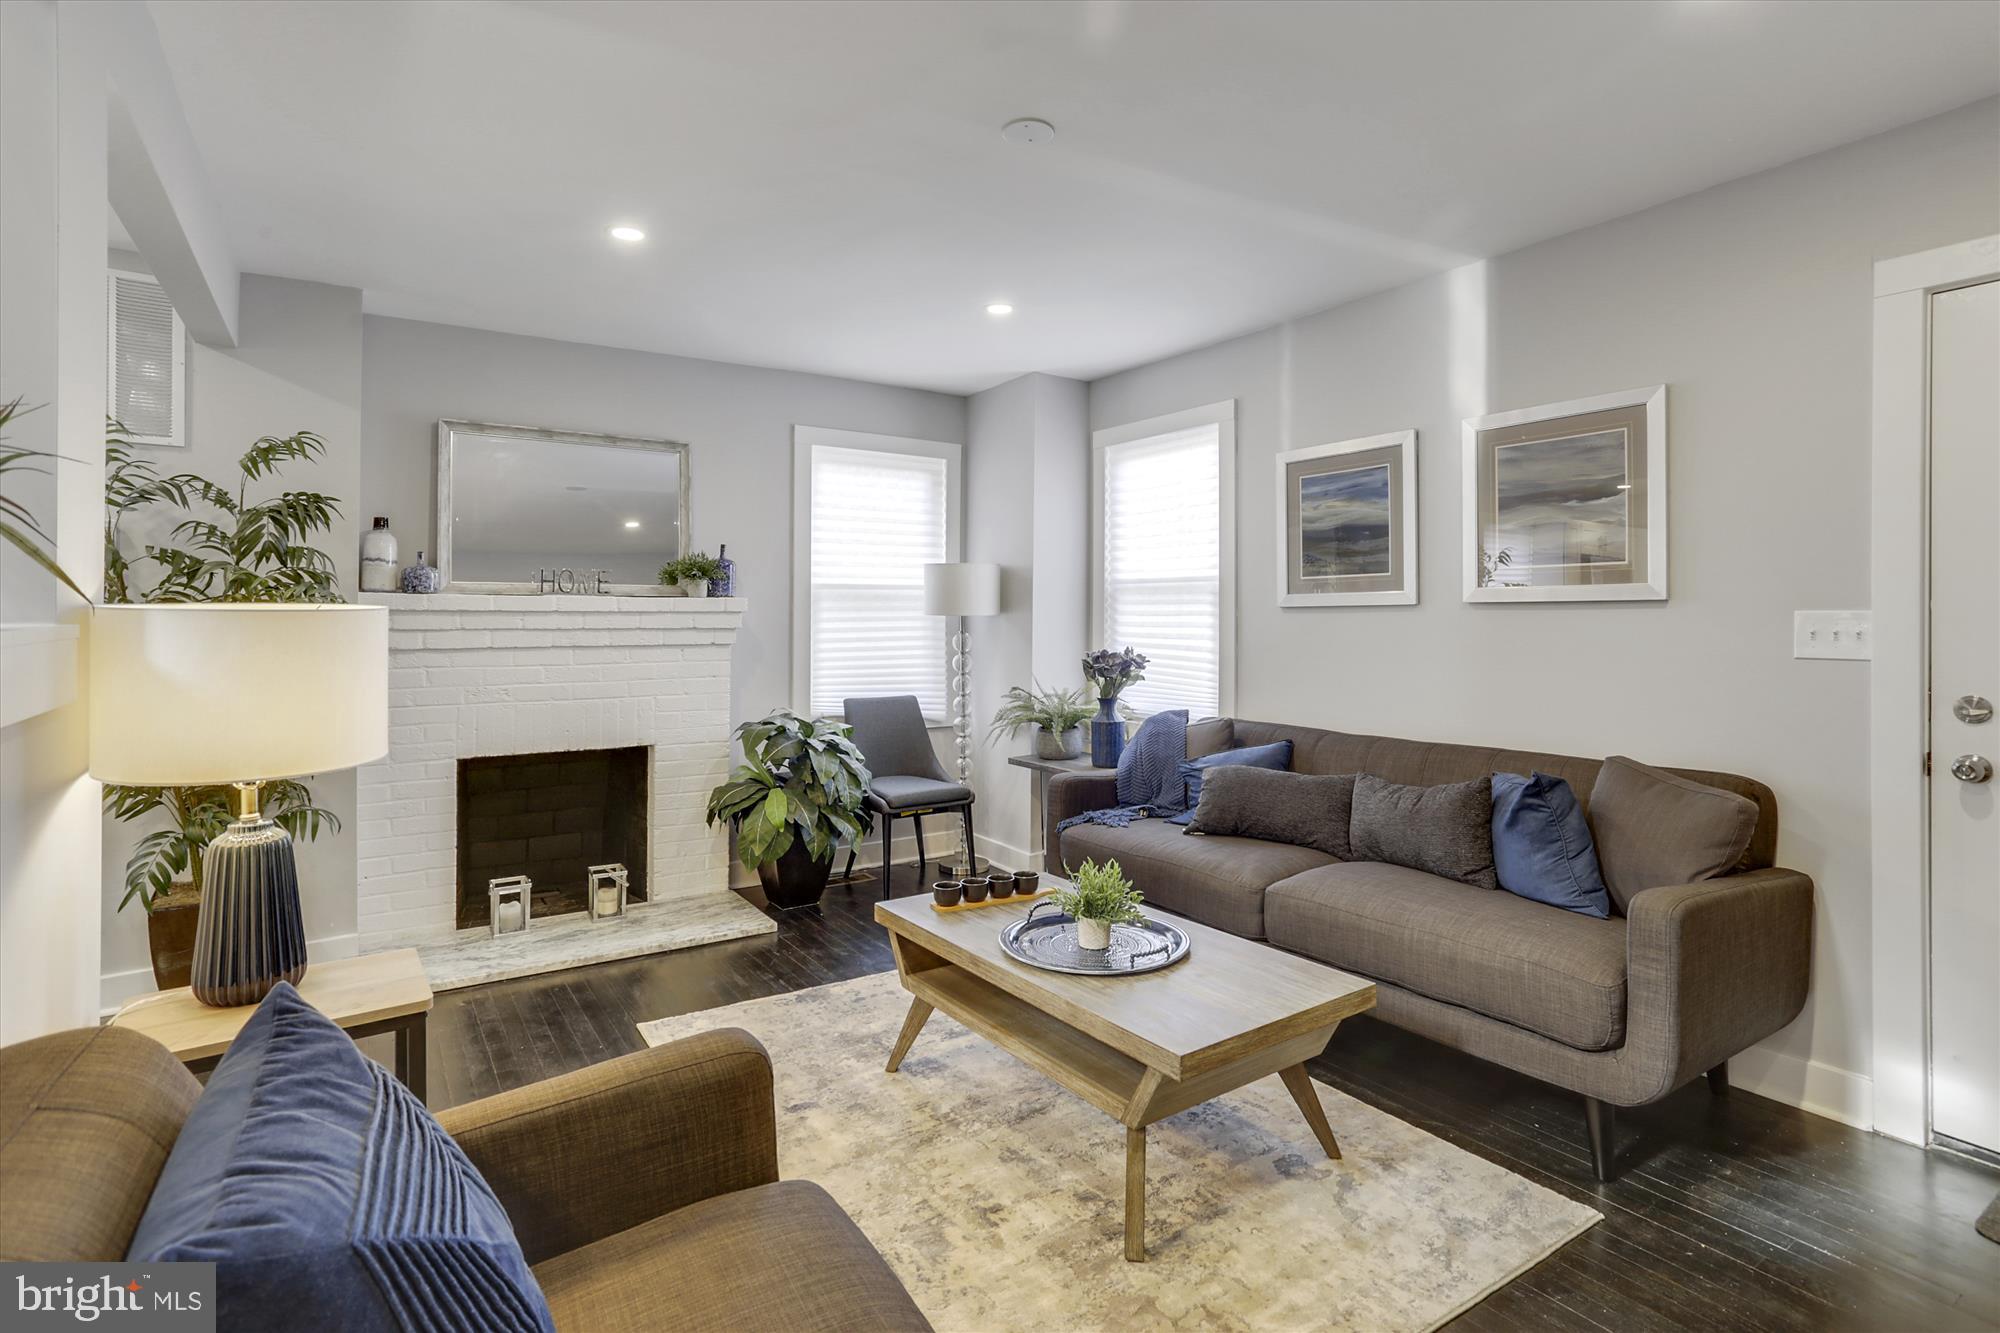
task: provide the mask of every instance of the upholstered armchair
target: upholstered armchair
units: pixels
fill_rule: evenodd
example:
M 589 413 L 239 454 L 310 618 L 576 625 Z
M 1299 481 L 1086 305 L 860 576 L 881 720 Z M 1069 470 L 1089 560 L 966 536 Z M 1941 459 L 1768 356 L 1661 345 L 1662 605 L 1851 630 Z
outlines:
M 921 820 L 924 815 L 959 813 L 963 820 L 966 847 L 969 857 L 974 850 L 973 790 L 951 779 L 936 756 L 917 698 L 913 695 L 844 699 L 845 718 L 853 730 L 852 740 L 863 753 L 873 778 L 866 802 L 880 823 L 883 863 L 883 897 L 888 896 L 892 824 L 898 817 L 911 819 L 917 843 L 919 880 L 927 861 Z M 845 872 L 852 872 L 855 850 L 851 848 Z

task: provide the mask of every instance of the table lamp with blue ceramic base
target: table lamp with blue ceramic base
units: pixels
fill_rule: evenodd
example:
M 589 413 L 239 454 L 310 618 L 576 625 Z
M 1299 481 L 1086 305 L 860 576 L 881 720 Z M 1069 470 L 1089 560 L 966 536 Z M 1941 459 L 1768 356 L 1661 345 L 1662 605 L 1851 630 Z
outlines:
M 206 604 L 101 605 L 91 617 L 90 772 L 99 781 L 137 786 L 230 786 L 233 821 L 205 849 L 202 899 L 191 969 L 191 988 L 197 1001 L 223 1007 L 256 1003 L 279 982 L 302 979 L 308 963 L 296 864 L 290 835 L 258 811 L 259 786 L 265 780 L 320 774 L 373 761 L 387 752 L 387 613 L 385 608 L 336 604 Z

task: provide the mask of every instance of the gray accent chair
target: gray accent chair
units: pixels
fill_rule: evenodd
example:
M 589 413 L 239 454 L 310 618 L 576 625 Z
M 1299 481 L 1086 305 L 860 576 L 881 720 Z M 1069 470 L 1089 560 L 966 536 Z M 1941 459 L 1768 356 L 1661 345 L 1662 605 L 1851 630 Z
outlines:
M 916 696 L 912 695 L 843 699 L 844 717 L 852 729 L 852 739 L 865 758 L 873 779 L 865 802 L 880 823 L 882 845 L 882 895 L 889 896 L 892 824 L 896 818 L 909 818 L 914 823 L 920 881 L 927 862 L 921 820 L 924 815 L 958 813 L 962 817 L 968 853 L 974 849 L 973 790 L 948 776 L 937 757 Z M 843 877 L 852 871 L 856 850 L 851 846 Z
M 1615 1108 L 1646 1105 L 1703 1075 L 1717 1094 L 1727 1090 L 1727 1060 L 1788 1024 L 1803 1009 L 1810 977 L 1814 885 L 1808 875 L 1774 865 L 1779 821 L 1774 794 L 1764 784 L 1736 774 L 1676 768 L 1680 776 L 1745 796 L 1757 805 L 1757 822 L 1746 851 L 1731 872 L 1695 883 L 1658 885 L 1634 893 L 1625 911 L 1600 921 L 1493 889 L 1474 888 L 1401 866 L 1336 859 L 1317 850 L 1248 838 L 1192 835 L 1160 820 L 1140 820 L 1125 828 L 1086 824 L 1057 832 L 1063 819 L 1117 802 L 1111 772 L 1058 774 L 1046 793 L 1047 868 L 1053 875 L 1085 859 L 1116 859 L 1150 904 L 1375 980 L 1378 1019 L 1582 1095 L 1593 1168 L 1600 1181 L 1615 1174 Z M 1368 773 L 1401 784 L 1438 785 L 1506 772 L 1551 774 L 1565 779 L 1587 810 L 1601 760 L 1362 735 L 1235 719 L 1224 734 L 1190 728 L 1189 755 L 1291 740 L 1294 771 L 1316 774 Z M 1672 839 L 1672 828 L 1654 827 L 1648 836 Z

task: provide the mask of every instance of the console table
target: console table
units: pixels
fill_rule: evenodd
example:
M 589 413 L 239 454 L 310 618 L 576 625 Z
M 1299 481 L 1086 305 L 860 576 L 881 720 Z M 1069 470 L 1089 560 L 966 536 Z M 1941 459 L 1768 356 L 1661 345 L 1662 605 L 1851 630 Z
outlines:
M 395 1036 L 395 1073 L 420 1100 L 425 1099 L 427 1079 L 427 1018 L 434 996 L 414 948 L 311 963 L 297 987 L 300 996 L 356 1039 L 392 1031 Z M 255 1004 L 218 1009 L 197 1002 L 188 987 L 144 995 L 125 1004 L 110 1021 L 158 1040 L 195 1073 L 212 1069 L 257 1008 Z
M 1010 765 L 1030 770 L 1034 776 L 1034 812 L 1028 849 L 1038 862 L 1044 853 L 1046 817 L 1046 799 L 1048 783 L 1058 774 L 1073 772 L 1112 772 L 1111 768 L 1099 769 L 1087 758 L 1051 760 L 1032 755 L 1011 756 L 1007 761 Z

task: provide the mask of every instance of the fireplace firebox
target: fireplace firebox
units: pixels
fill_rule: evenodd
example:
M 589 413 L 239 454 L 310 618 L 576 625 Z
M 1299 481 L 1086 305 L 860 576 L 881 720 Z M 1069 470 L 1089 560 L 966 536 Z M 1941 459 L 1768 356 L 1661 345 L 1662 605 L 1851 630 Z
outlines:
M 629 871 L 629 902 L 646 901 L 649 747 L 633 747 L 460 759 L 457 771 L 457 925 L 461 929 L 488 925 L 488 882 L 495 877 L 522 874 L 533 879 L 532 916 L 537 918 L 587 910 L 588 867 L 621 862 Z

